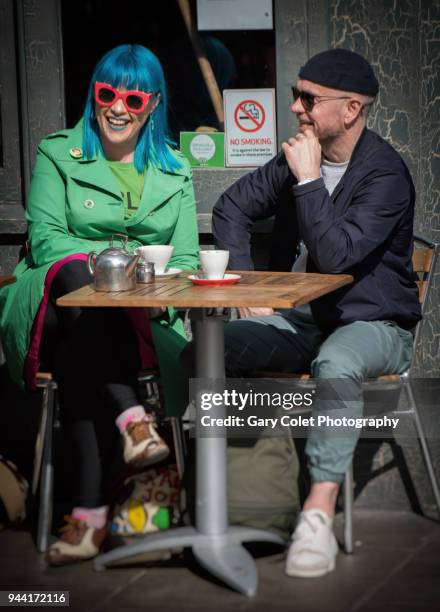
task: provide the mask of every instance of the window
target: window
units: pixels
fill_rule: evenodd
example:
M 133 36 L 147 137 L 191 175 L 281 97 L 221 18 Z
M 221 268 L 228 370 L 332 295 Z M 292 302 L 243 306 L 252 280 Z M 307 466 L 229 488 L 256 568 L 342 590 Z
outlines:
M 82 115 L 88 84 L 94 65 L 105 52 L 120 44 L 131 42 L 145 45 L 157 55 L 163 66 L 169 90 L 169 109 L 170 123 L 173 136 L 177 141 L 179 131 L 192 130 L 201 125 L 218 127 L 216 117 L 184 24 L 177 2 L 166 2 L 166 8 L 150 2 L 141 3 L 127 0 L 122 4 L 113 0 L 92 0 L 73 2 L 62 0 L 64 62 L 66 101 L 66 125 L 71 128 Z M 200 34 L 220 88 L 244 88 L 275 87 L 275 44 L 274 31 L 225 31 Z M 191 12 L 195 16 L 194 3 Z

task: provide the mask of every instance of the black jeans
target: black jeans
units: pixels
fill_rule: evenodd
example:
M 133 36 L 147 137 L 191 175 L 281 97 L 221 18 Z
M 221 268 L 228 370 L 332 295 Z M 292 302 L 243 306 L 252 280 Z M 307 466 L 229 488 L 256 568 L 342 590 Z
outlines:
M 104 503 L 104 489 L 109 467 L 115 454 L 117 441 L 117 429 L 114 423 L 115 418 L 126 409 L 140 403 L 137 387 L 137 377 L 140 367 L 140 360 L 136 333 L 124 309 L 120 308 L 63 308 L 56 306 L 56 298 L 93 281 L 84 261 L 74 260 L 64 265 L 57 274 L 52 284 L 49 301 L 45 317 L 40 354 L 41 364 L 52 371 L 58 384 L 61 414 L 65 434 L 69 442 L 74 478 L 73 502 L 76 506 L 97 507 Z

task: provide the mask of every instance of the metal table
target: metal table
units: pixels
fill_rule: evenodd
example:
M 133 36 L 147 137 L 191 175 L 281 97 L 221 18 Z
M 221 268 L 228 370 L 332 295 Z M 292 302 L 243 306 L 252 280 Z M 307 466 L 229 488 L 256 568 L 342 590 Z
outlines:
M 196 353 L 196 377 L 206 379 L 225 379 L 223 316 L 217 309 L 244 306 L 286 308 L 298 306 L 347 284 L 354 280 L 348 275 L 330 275 L 306 273 L 242 272 L 242 281 L 236 285 L 217 287 L 193 286 L 186 273 L 177 278 L 160 280 L 148 285 L 138 285 L 134 291 L 103 293 L 95 292 L 92 286 L 86 286 L 56 300 L 59 306 L 104 307 L 146 307 L 169 306 L 194 309 Z M 196 437 L 196 527 L 182 527 L 155 534 L 148 534 L 138 542 L 118 548 L 97 557 L 93 566 L 98 570 L 143 553 L 177 547 L 191 547 L 198 562 L 212 574 L 236 590 L 250 597 L 256 593 L 258 581 L 255 561 L 243 546 L 242 542 L 261 541 L 284 544 L 283 539 L 271 532 L 258 529 L 228 525 L 226 487 L 226 437 L 219 435 L 211 438 Z M 212 416 L 221 418 L 225 417 L 225 407 L 220 405 Z

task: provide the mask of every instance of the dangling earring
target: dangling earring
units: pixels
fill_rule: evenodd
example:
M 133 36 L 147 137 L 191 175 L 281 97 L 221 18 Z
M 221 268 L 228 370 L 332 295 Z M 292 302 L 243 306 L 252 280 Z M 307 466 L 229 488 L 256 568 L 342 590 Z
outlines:
M 155 122 L 153 117 L 152 116 L 150 121 L 151 123 L 151 130 L 154 131 L 155 127 Z

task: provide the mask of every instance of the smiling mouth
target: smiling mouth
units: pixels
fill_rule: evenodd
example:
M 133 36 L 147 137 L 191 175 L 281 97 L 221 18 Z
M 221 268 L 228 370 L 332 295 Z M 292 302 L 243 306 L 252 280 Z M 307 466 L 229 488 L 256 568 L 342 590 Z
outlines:
M 129 119 L 125 119 L 112 117 L 106 117 L 106 118 L 109 128 L 115 131 L 121 131 L 125 129 L 131 121 Z

